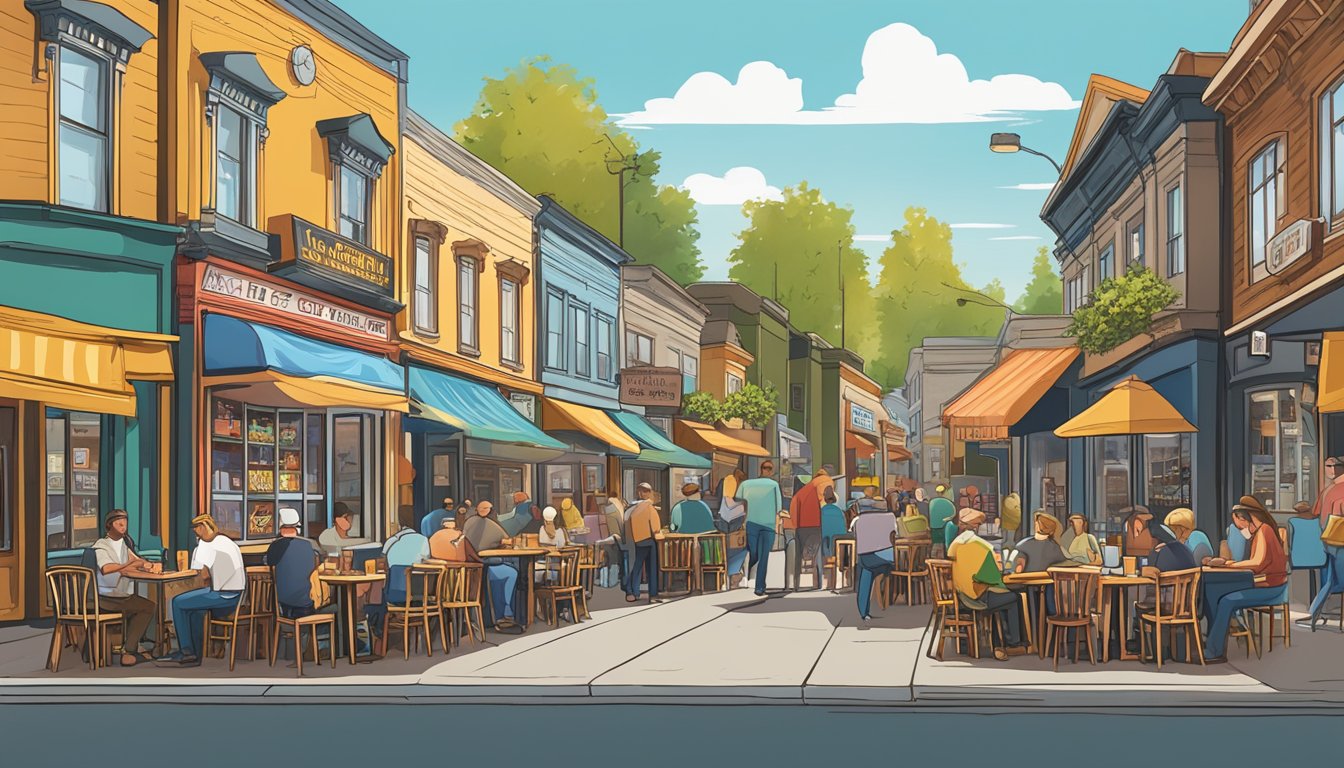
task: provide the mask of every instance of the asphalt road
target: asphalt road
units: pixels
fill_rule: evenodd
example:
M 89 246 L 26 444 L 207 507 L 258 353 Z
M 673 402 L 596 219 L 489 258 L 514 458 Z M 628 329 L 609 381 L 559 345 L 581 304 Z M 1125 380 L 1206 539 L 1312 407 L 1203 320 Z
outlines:
M 1339 723 L 1338 715 L 1299 713 L 1261 714 L 1233 711 L 1188 716 L 1168 709 L 1160 714 L 1001 713 L 977 714 L 959 710 L 922 711 L 778 706 L 500 705 L 373 704 L 135 705 L 0 705 L 0 763 L 11 766 L 101 765 L 210 767 L 325 765 L 347 768 L 416 765 L 409 760 L 434 760 L 428 764 L 496 766 L 648 766 L 797 765 L 895 764 L 899 765 L 1070 766 L 1144 768 L 1222 763 L 1244 766 L 1311 765 L 1340 753 L 1327 737 Z

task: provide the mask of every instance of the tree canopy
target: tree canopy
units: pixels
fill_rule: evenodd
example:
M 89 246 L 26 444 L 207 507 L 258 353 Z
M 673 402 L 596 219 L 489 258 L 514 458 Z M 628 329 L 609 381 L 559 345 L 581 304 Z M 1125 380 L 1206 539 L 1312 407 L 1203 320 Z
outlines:
M 1053 262 L 1046 247 L 1042 245 L 1038 250 L 1032 266 L 1032 278 L 1015 304 L 1015 309 L 1020 313 L 1038 315 L 1061 314 L 1063 310 L 1063 302 L 1061 278 L 1055 270 Z

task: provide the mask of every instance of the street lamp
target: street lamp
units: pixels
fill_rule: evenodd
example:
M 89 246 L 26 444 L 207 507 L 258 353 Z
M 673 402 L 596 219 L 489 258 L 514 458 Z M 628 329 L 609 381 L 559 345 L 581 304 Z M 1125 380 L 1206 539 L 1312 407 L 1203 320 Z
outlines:
M 1002 132 L 991 134 L 989 147 L 992 152 L 999 153 L 1013 153 L 1021 151 L 1044 158 L 1054 166 L 1057 172 L 1062 175 L 1062 169 L 1060 165 L 1046 154 L 1021 145 L 1020 134 Z

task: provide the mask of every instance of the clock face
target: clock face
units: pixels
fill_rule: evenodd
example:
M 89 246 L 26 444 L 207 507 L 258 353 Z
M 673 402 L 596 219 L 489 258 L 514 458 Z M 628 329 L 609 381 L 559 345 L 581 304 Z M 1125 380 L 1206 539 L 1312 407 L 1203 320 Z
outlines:
M 310 85 L 314 82 L 316 74 L 316 62 L 312 49 L 305 45 L 301 45 L 293 49 L 290 56 L 290 63 L 292 74 L 299 83 L 305 86 Z

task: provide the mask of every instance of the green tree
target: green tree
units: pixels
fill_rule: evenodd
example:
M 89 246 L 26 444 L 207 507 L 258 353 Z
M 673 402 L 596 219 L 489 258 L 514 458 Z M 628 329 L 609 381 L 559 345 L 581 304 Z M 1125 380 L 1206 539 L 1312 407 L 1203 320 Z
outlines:
M 1032 267 L 1032 278 L 1015 304 L 1015 309 L 1020 313 L 1038 315 L 1061 314 L 1063 310 L 1062 283 L 1059 274 L 1055 271 L 1053 262 L 1046 247 L 1041 245 L 1037 251 Z
M 546 194 L 611 240 L 619 240 L 619 181 L 611 171 L 633 163 L 638 169 L 625 174 L 625 249 L 639 263 L 655 265 L 683 284 L 697 281 L 704 272 L 698 247 L 697 217 L 693 202 L 685 191 L 657 183 L 660 155 L 653 151 L 642 151 L 632 136 L 613 122 L 598 102 L 592 79 L 581 78 L 572 66 L 551 63 L 544 57 L 524 61 L 498 78 L 487 78 L 473 113 L 455 125 L 455 139 L 480 158 L 502 171 L 531 194 Z
M 825 200 L 818 189 L 804 182 L 784 190 L 781 201 L 759 200 L 744 203 L 743 212 L 750 222 L 738 235 L 739 243 L 729 255 L 729 277 L 764 296 L 774 298 L 789 309 L 791 324 L 803 331 L 816 333 L 837 347 L 842 343 L 840 284 L 844 283 L 844 344 L 865 356 L 873 339 L 872 300 L 866 253 L 854 246 L 853 209 Z
M 976 292 L 964 281 L 960 267 L 953 259 L 952 232 L 947 224 L 929 215 L 924 208 L 911 207 L 905 211 L 903 227 L 892 232 L 892 242 L 880 258 L 881 273 L 874 292 L 880 353 L 868 373 L 885 386 L 894 387 L 903 385 L 910 350 L 921 345 L 926 337 L 949 336 L 980 336 L 997 334 L 1005 318 L 1005 311 L 973 295 L 977 292 L 999 301 L 1003 301 L 1004 289 L 997 279 Z M 957 306 L 957 298 L 970 299 L 964 306 Z

